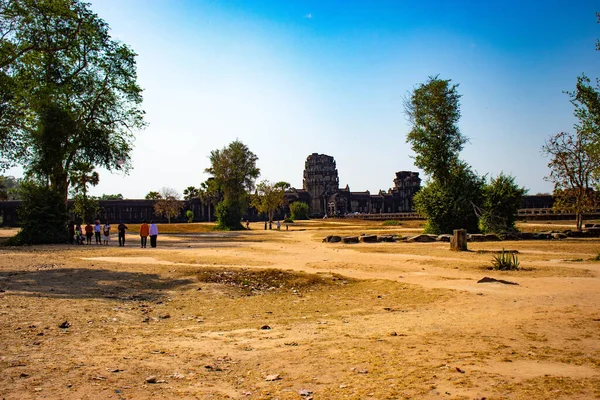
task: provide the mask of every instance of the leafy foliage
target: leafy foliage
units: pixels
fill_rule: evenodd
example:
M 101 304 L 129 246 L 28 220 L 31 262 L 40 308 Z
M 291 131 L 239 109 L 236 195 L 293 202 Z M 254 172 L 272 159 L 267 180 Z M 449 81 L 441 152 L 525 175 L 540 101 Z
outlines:
M 307 203 L 297 201 L 296 202 L 292 202 L 289 207 L 290 208 L 291 218 L 293 220 L 307 220 L 309 219 L 308 214 L 309 216 L 309 207 Z
M 186 216 L 188 219 L 188 223 L 192 223 L 193 222 L 194 214 L 192 210 L 187 210 L 186 212 Z
M 199 189 L 193 186 L 189 186 L 183 191 L 184 199 L 186 200 L 190 200 L 193 198 L 197 197 L 199 194 Z
M 242 210 L 248 203 L 244 201 L 243 205 L 235 202 L 235 200 L 224 199 L 217 204 L 215 212 L 217 219 L 217 228 L 224 230 L 240 230 L 244 228 L 241 223 L 241 219 L 243 214 Z
M 476 175 L 466 164 L 461 164 L 457 167 L 452 169 L 445 184 L 435 180 L 430 181 L 427 186 L 419 191 L 414 197 L 415 210 L 428 220 L 424 232 L 435 234 L 452 233 L 454 229 L 465 229 L 470 232 L 478 232 L 478 217 L 475 210 L 475 204 L 481 204 L 484 180 Z
M 70 176 L 79 162 L 112 170 L 127 170 L 134 130 L 144 127 L 141 89 L 136 82 L 136 54 L 126 45 L 111 39 L 108 25 L 89 9 L 89 5 L 78 0 L 0 0 L 0 83 L 0 98 L 2 105 L 0 116 L 0 163 L 3 167 L 17 163 L 25 166 L 28 175 L 49 183 L 53 191 L 61 194 L 66 204 Z
M 208 205 L 208 221 L 211 222 L 211 207 L 219 201 L 221 194 L 214 178 L 210 178 L 201 184 L 198 190 L 198 195 L 202 202 Z
M 184 205 L 180 200 L 179 192 L 178 194 L 174 189 L 163 187 L 160 192 L 160 198 L 155 202 L 154 207 L 155 214 L 158 216 L 164 216 L 168 219 L 168 223 L 171 224 L 171 218 L 177 217 L 180 213 Z
M 96 198 L 86 196 L 82 194 L 77 194 L 73 199 L 72 211 L 74 215 L 81 219 L 82 222 L 92 222 L 95 216 L 97 216 L 100 209 L 99 203 Z
M 255 181 L 260 174 L 260 170 L 256 166 L 257 156 L 249 150 L 247 146 L 240 141 L 236 140 L 223 149 L 212 151 L 210 156 L 211 166 L 204 171 L 214 177 L 214 183 L 223 196 L 223 200 L 217 205 L 216 213 L 218 220 L 218 227 L 222 229 L 243 229 L 240 221 L 248 206 L 248 193 L 254 189 Z
M 518 210 L 521 205 L 522 199 L 526 192 L 526 189 L 517 185 L 514 177 L 501 173 L 495 178 L 491 178 L 490 183 L 483 185 L 483 204 L 479 221 L 480 230 L 485 233 L 499 233 L 515 231 L 515 225 L 517 218 Z
M 22 181 L 21 179 L 15 178 L 12 176 L 6 176 L 0 175 L 0 201 L 5 200 L 16 200 L 20 199 L 20 188 Z
M 159 192 L 155 191 L 150 191 L 145 197 L 146 200 L 157 200 L 161 199 L 161 196 Z
M 548 165 L 551 174 L 546 178 L 554 183 L 555 209 L 562 211 L 568 211 L 576 214 L 577 229 L 581 230 L 583 223 L 583 214 L 598 205 L 592 188 L 600 183 L 600 92 L 592 87 L 588 78 L 584 76 L 578 78 L 576 90 L 568 94 L 575 109 L 574 114 L 578 121 L 574 126 L 575 133 L 561 132 L 550 137 L 542 148 L 543 153 L 550 158 Z
M 66 205 L 61 195 L 47 186 L 30 181 L 22 184 L 21 194 L 22 198 L 22 202 L 18 210 L 19 221 L 21 228 L 18 234 L 9 240 L 9 245 L 41 244 L 48 243 L 65 243 L 67 240 L 67 212 Z
M 124 198 L 124 196 L 120 193 L 116 193 L 118 194 L 103 194 L 100 196 L 100 200 L 123 200 Z
M 464 145 L 468 140 L 461 134 L 457 124 L 460 117 L 460 105 L 459 100 L 461 96 L 457 92 L 458 85 L 450 85 L 451 80 L 443 80 L 433 76 L 425 83 L 419 85 L 405 101 L 405 112 L 412 127 L 406 139 L 415 153 L 415 165 L 420 168 L 435 180 L 445 183 L 449 177 L 449 172 L 460 163 L 458 156 Z
M 494 256 L 492 262 L 494 269 L 499 270 L 518 270 L 520 263 L 516 254 L 512 252 L 507 252 L 503 249 L 501 253 Z
M 405 112 L 413 127 L 406 137 L 415 153 L 415 165 L 424 170 L 430 177 L 428 185 L 414 196 L 414 209 L 427 219 L 426 232 L 435 234 L 450 233 L 455 229 L 466 229 L 471 232 L 478 231 L 478 219 L 475 209 L 481 200 L 481 191 L 484 181 L 476 175 L 465 162 L 460 160 L 459 153 L 468 139 L 461 134 L 457 124 L 460 117 L 460 96 L 457 92 L 457 85 L 450 85 L 451 80 L 443 80 L 433 76 L 424 84 L 419 85 L 405 102 Z
M 265 180 L 257 185 L 256 191 L 252 198 L 251 205 L 256 208 L 258 212 L 266 214 L 269 222 L 273 222 L 274 212 L 285 203 L 285 190 L 289 188 L 290 184 L 286 182 L 280 182 L 273 184 L 266 180 Z
M 87 197 L 88 185 L 95 186 L 99 183 L 99 175 L 95 170 L 94 172 L 95 167 L 89 163 L 81 162 L 75 162 L 69 177 L 69 181 L 73 192 L 76 193 L 80 193 Z

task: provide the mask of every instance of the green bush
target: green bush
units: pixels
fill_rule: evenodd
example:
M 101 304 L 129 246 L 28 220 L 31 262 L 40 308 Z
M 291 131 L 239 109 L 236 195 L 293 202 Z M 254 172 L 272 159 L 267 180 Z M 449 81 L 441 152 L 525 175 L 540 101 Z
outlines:
M 8 244 L 13 245 L 41 244 L 58 243 L 66 243 L 68 238 L 67 223 L 67 208 L 62 195 L 48 187 L 31 182 L 23 183 L 21 194 L 22 198 L 22 202 L 18 210 L 19 223 L 21 227 L 20 232 L 15 236 L 9 239 Z
M 245 210 L 245 208 L 240 206 L 239 202 L 234 201 L 230 200 L 223 200 L 218 203 L 215 210 L 215 214 L 217 217 L 217 228 L 224 230 L 240 230 L 244 229 L 241 223 L 241 220 L 243 213 L 241 210 Z
M 285 218 L 284 221 L 284 223 L 294 223 L 294 220 L 293 219 L 288 217 L 289 218 Z
M 82 194 L 77 194 L 74 198 L 73 204 L 71 209 L 73 213 L 76 217 L 80 218 L 83 223 L 90 222 L 94 220 L 98 213 L 100 209 L 98 200 L 94 198 L 86 196 Z
M 289 207 L 290 207 L 291 219 L 294 220 L 308 220 L 309 207 L 307 203 L 297 201 L 292 203 L 291 203 Z
M 462 164 L 451 170 L 447 183 L 442 184 L 439 180 L 432 180 L 414 196 L 414 210 L 427 219 L 425 233 L 439 234 L 452 233 L 454 229 L 465 229 L 470 233 L 478 232 L 478 217 L 475 210 L 475 205 L 481 204 L 482 190 L 484 180 L 476 175 L 466 164 Z
M 515 253 L 507 252 L 503 249 L 501 253 L 493 257 L 492 264 L 495 270 L 518 270 L 519 264 L 518 256 Z
M 382 226 L 398 226 L 402 225 L 400 221 L 394 220 L 387 220 L 382 223 Z
M 518 210 L 521 205 L 522 199 L 527 190 L 518 186 L 515 181 L 514 177 L 502 173 L 495 179 L 492 178 L 489 184 L 485 184 L 483 188 L 483 203 L 482 210 L 479 222 L 479 228 L 484 233 L 499 233 L 512 232 L 516 231 L 515 222 L 516 224 Z
M 189 223 L 193 222 L 194 214 L 192 210 L 187 210 L 186 213 L 186 215 L 188 219 L 188 223 Z

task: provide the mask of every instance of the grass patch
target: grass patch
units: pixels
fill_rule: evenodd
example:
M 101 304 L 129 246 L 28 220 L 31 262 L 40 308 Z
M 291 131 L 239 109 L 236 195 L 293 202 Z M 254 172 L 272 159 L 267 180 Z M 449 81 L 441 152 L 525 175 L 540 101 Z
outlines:
M 399 221 L 395 220 L 387 220 L 382 223 L 382 226 L 399 226 L 403 224 Z

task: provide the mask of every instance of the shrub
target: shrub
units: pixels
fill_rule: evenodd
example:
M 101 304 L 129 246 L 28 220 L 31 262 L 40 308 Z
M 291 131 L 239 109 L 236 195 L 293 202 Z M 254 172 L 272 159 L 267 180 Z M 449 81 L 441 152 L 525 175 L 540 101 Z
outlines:
M 66 243 L 68 238 L 67 223 L 67 209 L 64 201 L 64 197 L 59 193 L 46 186 L 31 182 L 23 183 L 21 192 L 22 202 L 18 210 L 19 223 L 22 228 L 17 235 L 9 239 L 8 244 L 13 245 L 40 244 L 57 243 Z
M 217 204 L 215 211 L 217 218 L 217 228 L 224 230 L 240 230 L 244 229 L 241 223 L 241 219 L 243 214 L 241 210 L 246 209 L 240 206 L 238 202 L 231 200 L 223 200 Z
M 382 223 L 382 226 L 398 226 L 402 225 L 400 221 L 394 220 L 387 220 Z
M 297 201 L 290 204 L 291 219 L 294 220 L 308 220 L 309 207 L 307 203 Z
M 518 270 L 519 264 L 518 256 L 515 253 L 507 252 L 503 249 L 501 253 L 497 255 L 495 255 L 492 261 L 492 264 L 496 270 Z
M 465 229 L 469 232 L 478 232 L 478 219 L 474 205 L 481 204 L 482 190 L 484 180 L 476 175 L 467 165 L 462 164 L 451 170 L 447 183 L 442 184 L 439 180 L 432 180 L 414 196 L 414 207 L 417 212 L 427 219 L 427 223 L 425 227 L 425 233 L 439 234 L 452 233 L 454 229 Z
M 293 219 L 288 217 L 289 218 L 285 218 L 284 221 L 284 223 L 294 223 L 294 220 Z
M 489 184 L 484 185 L 483 190 L 483 205 L 479 223 L 479 227 L 483 233 L 503 233 L 516 231 L 515 225 L 517 217 L 518 210 L 521 205 L 522 198 L 527 190 L 518 186 L 515 181 L 514 177 L 501 173 L 496 179 L 492 178 Z
M 186 215 L 188 219 L 188 223 L 189 223 L 193 222 L 194 214 L 192 210 L 187 210 L 186 213 Z

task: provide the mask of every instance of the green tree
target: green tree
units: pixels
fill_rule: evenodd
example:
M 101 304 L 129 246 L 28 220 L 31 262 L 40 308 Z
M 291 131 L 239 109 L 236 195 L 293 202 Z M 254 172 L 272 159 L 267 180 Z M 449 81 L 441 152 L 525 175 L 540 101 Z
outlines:
M 266 180 L 264 180 L 257 185 L 255 193 L 252 197 L 251 204 L 260 213 L 266 213 L 269 223 L 273 222 L 274 213 L 279 208 L 285 204 L 285 190 L 290 189 L 290 184 L 286 182 L 278 182 L 274 184 Z
M 574 114 L 577 120 L 574 126 L 574 133 L 561 132 L 550 137 L 542 148 L 543 154 L 550 158 L 548 165 L 551 174 L 546 179 L 554 183 L 555 209 L 575 213 L 577 230 L 582 230 L 584 213 L 591 210 L 597 206 L 597 199 L 592 189 L 600 184 L 600 91 L 592 86 L 589 79 L 585 76 L 577 77 L 577 82 L 575 91 L 567 93 L 574 108 Z
M 211 222 L 211 207 L 218 202 L 221 195 L 217 184 L 215 180 L 211 177 L 201 184 L 198 190 L 198 195 L 202 202 L 208 206 L 208 222 Z
M 84 223 L 93 221 L 94 217 L 97 216 L 100 209 L 99 203 L 97 199 L 89 196 L 84 196 L 81 192 L 73 197 L 73 201 L 72 210 L 73 214 L 81 219 Z
M 94 170 L 94 166 L 88 163 L 82 162 L 75 162 L 69 178 L 69 180 L 73 197 L 73 213 L 84 221 L 88 221 L 98 213 L 99 207 L 98 203 L 96 199 L 90 199 L 87 194 L 88 190 L 88 185 L 95 186 L 99 183 L 99 174 Z
M 150 191 L 145 197 L 146 200 L 157 200 L 161 199 L 161 196 L 159 192 L 155 191 Z
M 517 231 L 515 226 L 517 218 L 518 210 L 521 206 L 522 200 L 527 191 L 526 189 L 517 185 L 514 177 L 501 173 L 495 178 L 493 178 L 483 186 L 483 200 L 479 222 L 479 227 L 482 232 L 487 233 L 503 233 Z
M 184 199 L 186 200 L 190 200 L 193 198 L 198 196 L 199 194 L 199 189 L 193 186 L 189 186 L 183 191 Z
M 476 175 L 466 163 L 459 158 L 459 154 L 468 139 L 461 134 L 457 124 L 460 117 L 460 96 L 457 91 L 457 85 L 450 85 L 451 80 L 442 80 L 437 77 L 430 77 L 427 82 L 416 87 L 404 104 L 407 117 L 412 126 L 406 138 L 415 153 L 415 165 L 423 170 L 430 178 L 427 186 L 414 196 L 415 210 L 427 218 L 426 233 L 450 233 L 455 229 L 464 228 L 471 232 L 478 231 L 478 220 L 475 210 L 481 199 L 481 191 L 484 181 Z
M 597 144 L 590 136 L 580 131 L 574 134 L 561 132 L 549 138 L 542 149 L 543 153 L 550 158 L 548 165 L 550 169 L 550 174 L 546 179 L 554 183 L 554 208 L 559 211 L 565 211 L 575 213 L 576 217 L 576 226 L 577 230 L 582 230 L 584 213 L 596 208 L 597 204 L 596 198 L 592 188 L 599 183 L 600 157 L 596 148 Z
M 248 193 L 254 189 L 255 181 L 260 174 L 260 170 L 256 166 L 257 156 L 249 150 L 247 146 L 240 141 L 236 140 L 223 149 L 212 151 L 210 157 L 211 166 L 204 171 L 212 175 L 216 184 L 223 196 L 223 200 L 217 205 L 216 211 L 219 229 L 243 229 L 241 219 L 248 206 Z
M 0 200 L 20 200 L 20 187 L 22 183 L 22 180 L 12 176 L 8 176 L 0 175 Z
M 295 201 L 297 202 L 292 202 L 289 207 L 290 207 L 291 219 L 294 220 L 308 220 L 309 208 L 308 204 L 304 203 L 305 202 Z
M 168 223 L 171 224 L 171 218 L 177 217 L 180 213 L 184 205 L 180 198 L 179 194 L 175 189 L 163 187 L 160 192 L 160 199 L 157 200 L 154 205 L 155 214 L 158 216 L 164 216 L 168 219 Z
M 0 176 L 0 200 L 8 200 L 8 189 L 5 177 L 4 176 Z
M 194 214 L 192 210 L 187 210 L 186 212 L 186 216 L 188 219 L 188 223 L 192 223 L 193 222 Z
M 120 193 L 116 193 L 118 194 L 103 194 L 98 198 L 101 200 L 123 200 L 124 198 L 124 196 Z
M 446 183 L 433 179 L 413 197 L 415 210 L 428 220 L 424 232 L 436 234 L 452 233 L 454 229 L 465 229 L 470 232 L 478 232 L 478 217 L 475 211 L 477 203 L 481 205 L 484 180 L 476 175 L 465 162 L 460 164 L 451 170 Z
M 420 168 L 428 175 L 444 184 L 449 178 L 450 172 L 461 163 L 458 156 L 468 139 L 461 134 L 457 124 L 460 117 L 460 105 L 459 100 L 461 96 L 457 91 L 458 85 L 450 85 L 451 80 L 442 80 L 437 77 L 430 77 L 427 82 L 416 87 L 408 98 L 404 101 L 405 112 L 412 127 L 406 139 L 415 153 L 415 165 Z
M 128 169 L 134 130 L 144 127 L 141 90 L 136 81 L 136 54 L 126 45 L 111 39 L 108 25 L 90 10 L 88 4 L 75 0 L 0 0 L 0 98 L 3 106 L 0 115 L 0 158 L 5 166 L 17 163 L 24 165 L 29 175 L 48 183 L 53 190 L 60 194 L 66 204 L 70 176 L 77 160 L 95 166 L 101 166 L 109 170 Z
M 67 211 L 66 206 L 61 195 L 46 185 L 32 181 L 28 181 L 22 184 L 21 192 L 22 202 L 18 210 L 19 223 L 21 228 L 18 234 L 9 240 L 9 245 L 37 244 L 52 243 L 66 243 L 67 239 Z M 58 224 L 57 221 L 63 221 Z

